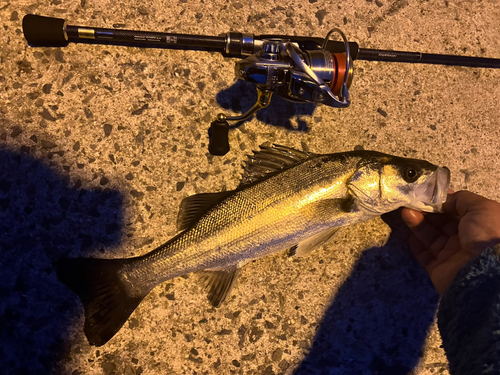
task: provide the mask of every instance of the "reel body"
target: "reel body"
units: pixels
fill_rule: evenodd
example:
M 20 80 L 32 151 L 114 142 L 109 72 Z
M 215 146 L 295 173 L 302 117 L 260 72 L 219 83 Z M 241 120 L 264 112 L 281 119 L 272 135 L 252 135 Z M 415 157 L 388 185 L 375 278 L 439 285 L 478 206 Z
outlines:
M 278 94 L 287 100 L 294 102 L 308 102 L 327 105 L 333 107 L 347 107 L 350 103 L 342 98 L 342 87 L 346 74 L 348 79 L 347 89 L 352 81 L 352 67 L 347 70 L 346 53 L 332 53 L 323 50 L 309 51 L 300 51 L 297 55 L 304 65 L 308 66 L 322 82 L 318 82 L 305 71 L 301 69 L 287 53 L 283 53 L 284 41 L 264 41 L 263 50 L 237 62 L 235 66 L 235 74 L 238 78 L 264 88 L 271 90 L 277 89 Z M 322 85 L 326 85 L 333 94 L 334 98 L 326 91 Z

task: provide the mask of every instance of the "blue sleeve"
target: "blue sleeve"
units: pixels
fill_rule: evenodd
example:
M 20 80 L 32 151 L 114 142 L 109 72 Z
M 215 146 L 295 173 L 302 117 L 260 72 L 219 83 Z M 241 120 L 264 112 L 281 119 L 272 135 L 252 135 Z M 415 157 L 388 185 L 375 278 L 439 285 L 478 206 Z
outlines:
M 438 324 L 449 365 L 451 375 L 480 374 L 500 374 L 500 244 L 493 248 L 489 248 L 461 269 L 441 299 L 438 315 Z

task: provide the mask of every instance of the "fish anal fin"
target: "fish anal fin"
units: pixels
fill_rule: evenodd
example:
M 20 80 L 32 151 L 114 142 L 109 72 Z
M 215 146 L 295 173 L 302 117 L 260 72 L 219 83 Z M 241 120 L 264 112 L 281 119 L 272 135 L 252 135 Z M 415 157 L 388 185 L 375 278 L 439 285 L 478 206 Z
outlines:
M 289 249 L 288 256 L 303 256 L 322 246 L 328 242 L 335 234 L 340 228 L 334 227 L 335 228 L 330 228 L 319 233 L 302 241 L 296 245 Z
M 194 225 L 197 221 L 213 207 L 228 196 L 232 194 L 231 190 L 226 192 L 212 193 L 205 193 L 189 196 L 183 199 L 180 205 L 177 221 L 177 227 L 178 231 L 187 229 Z
M 219 307 L 229 295 L 237 280 L 240 270 L 237 266 L 232 266 L 226 268 L 214 270 L 204 270 L 202 273 L 204 280 L 205 288 L 208 293 L 208 298 L 211 304 L 215 307 Z

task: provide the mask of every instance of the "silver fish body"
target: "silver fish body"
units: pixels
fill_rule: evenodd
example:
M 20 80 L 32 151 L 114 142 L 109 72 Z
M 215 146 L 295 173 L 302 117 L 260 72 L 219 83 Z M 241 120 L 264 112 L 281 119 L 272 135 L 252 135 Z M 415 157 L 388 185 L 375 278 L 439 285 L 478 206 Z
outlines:
M 240 269 L 246 262 L 288 248 L 292 255 L 303 255 L 326 243 L 338 228 L 366 220 L 404 206 L 426 211 L 440 211 L 446 197 L 449 181 L 449 170 L 435 166 L 425 161 L 402 158 L 371 151 L 358 151 L 324 155 L 313 154 L 278 146 L 264 148 L 250 157 L 240 187 L 230 192 L 198 195 L 186 198 L 181 205 L 178 223 L 179 234 L 153 251 L 140 257 L 122 260 L 110 260 L 102 265 L 99 273 L 110 276 L 99 282 L 100 299 L 88 292 L 93 286 L 83 288 L 88 295 L 81 295 L 82 288 L 75 287 L 76 278 L 85 279 L 86 272 L 77 274 L 64 271 L 72 267 L 58 267 L 60 279 L 78 293 L 83 301 L 93 300 L 103 301 L 102 292 L 105 283 L 119 284 L 121 297 L 133 301 L 127 305 L 130 312 L 116 317 L 103 314 L 99 302 L 86 304 L 86 334 L 92 344 L 101 345 L 114 335 L 140 302 L 156 285 L 178 276 L 197 271 L 205 272 L 210 301 L 217 307 L 227 297 L 237 278 Z M 89 263 L 84 268 L 91 272 L 97 268 L 95 260 L 81 260 Z M 102 315 L 109 320 L 107 324 L 101 325 Z M 110 271 L 106 270 L 112 261 L 115 267 Z M 113 327 L 109 328 L 109 322 L 115 322 Z

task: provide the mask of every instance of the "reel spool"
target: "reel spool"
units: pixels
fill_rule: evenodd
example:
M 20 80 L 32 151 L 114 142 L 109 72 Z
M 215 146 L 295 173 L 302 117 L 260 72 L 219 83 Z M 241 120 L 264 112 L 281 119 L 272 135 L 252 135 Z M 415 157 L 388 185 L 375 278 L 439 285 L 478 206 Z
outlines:
M 277 89 L 278 94 L 285 99 L 293 102 L 322 104 L 342 108 L 350 105 L 348 90 L 353 78 L 353 67 L 349 44 L 341 29 L 333 28 L 327 35 L 322 46 L 315 50 L 302 50 L 294 43 L 287 39 L 276 38 L 264 40 L 260 51 L 236 63 L 235 68 L 235 74 L 237 78 L 255 84 L 258 94 L 257 102 L 245 113 L 239 116 L 230 116 L 220 113 L 209 129 L 209 150 L 212 155 L 225 155 L 229 150 L 228 134 L 229 128 L 228 121 L 237 122 L 247 119 L 270 104 L 273 92 Z M 341 53 L 332 53 L 326 50 L 326 46 L 330 37 L 333 32 L 339 33 L 343 39 L 345 52 Z
M 342 83 L 343 85 L 345 75 L 347 75 L 347 88 L 350 88 L 353 77 L 353 67 L 348 68 L 347 63 L 347 58 L 345 53 L 331 53 L 328 51 L 305 51 L 309 67 L 326 83 L 328 84 L 333 94 L 337 96 L 341 95 Z

